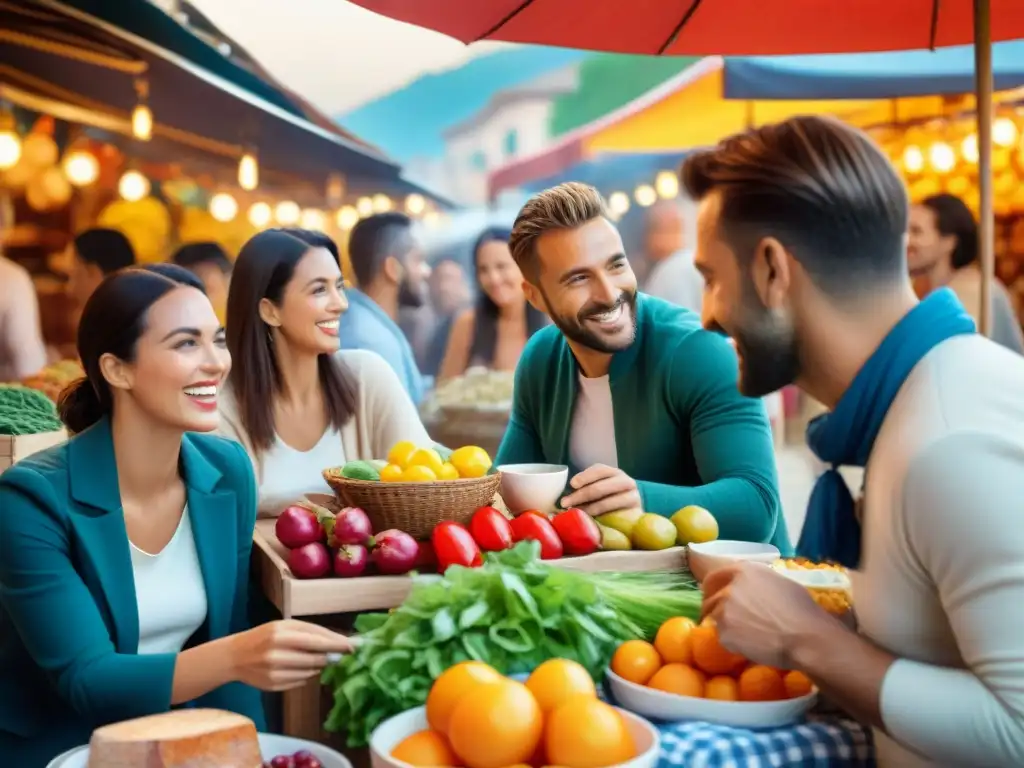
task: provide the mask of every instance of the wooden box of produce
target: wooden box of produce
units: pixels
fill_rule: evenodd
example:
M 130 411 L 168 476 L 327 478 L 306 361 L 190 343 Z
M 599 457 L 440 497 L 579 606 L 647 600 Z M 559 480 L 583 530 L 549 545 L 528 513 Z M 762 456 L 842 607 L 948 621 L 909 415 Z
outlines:
M 0 471 L 4 470 L 15 463 L 33 454 L 57 444 L 61 443 L 67 439 L 67 434 L 63 429 L 39 434 L 19 435 L 0 435 Z

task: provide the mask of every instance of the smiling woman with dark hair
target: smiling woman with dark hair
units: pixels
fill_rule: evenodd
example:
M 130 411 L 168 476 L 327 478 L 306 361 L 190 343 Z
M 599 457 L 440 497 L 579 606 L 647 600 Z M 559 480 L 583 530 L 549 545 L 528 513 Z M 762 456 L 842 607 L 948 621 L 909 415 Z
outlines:
M 227 343 L 236 364 L 222 406 L 222 433 L 242 443 L 256 468 L 261 516 L 276 516 L 284 507 L 309 492 L 328 491 L 321 470 L 353 460 L 383 458 L 395 442 L 408 439 L 419 445 L 431 444 L 416 410 L 395 373 L 377 353 L 360 350 L 339 351 L 339 320 L 348 307 L 341 270 L 331 249 L 281 230 L 266 230 L 247 241 L 236 261 L 228 301 Z

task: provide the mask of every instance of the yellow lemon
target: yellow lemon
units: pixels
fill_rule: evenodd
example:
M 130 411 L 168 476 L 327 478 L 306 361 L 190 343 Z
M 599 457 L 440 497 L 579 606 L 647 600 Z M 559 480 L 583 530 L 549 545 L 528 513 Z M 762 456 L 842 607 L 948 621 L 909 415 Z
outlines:
M 402 472 L 401 482 L 433 482 L 437 480 L 437 475 L 428 467 L 420 465 L 411 465 Z
M 388 462 L 404 469 L 408 466 L 412 456 L 417 450 L 416 445 L 409 441 L 402 441 L 395 444 L 388 453 Z
M 450 463 L 446 462 L 442 464 L 440 472 L 437 473 L 439 480 L 456 480 L 460 478 L 458 470 Z
M 453 452 L 449 460 L 458 472 L 461 478 L 477 478 L 485 476 L 493 464 L 489 455 L 483 448 L 476 446 L 464 446 Z
M 409 459 L 408 466 L 421 466 L 426 467 L 432 470 L 434 474 L 440 476 L 444 462 L 437 451 L 431 448 L 422 448 L 415 451 Z
M 380 482 L 401 482 L 403 474 L 403 469 L 399 466 L 395 464 L 388 464 L 380 470 Z

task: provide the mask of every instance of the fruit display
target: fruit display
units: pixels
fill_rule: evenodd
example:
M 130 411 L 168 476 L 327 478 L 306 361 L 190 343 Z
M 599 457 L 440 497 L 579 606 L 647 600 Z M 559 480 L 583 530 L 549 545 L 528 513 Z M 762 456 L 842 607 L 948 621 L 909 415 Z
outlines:
M 365 746 L 370 734 L 384 719 L 425 704 L 436 680 L 448 669 L 464 661 L 482 661 L 504 675 L 530 672 L 552 658 L 570 659 L 583 666 L 594 680 L 600 678 L 621 642 L 653 636 L 664 622 L 673 616 L 698 616 L 702 596 L 689 577 L 677 571 L 625 572 L 589 572 L 553 567 L 541 558 L 541 542 L 526 539 L 508 549 L 482 553 L 469 547 L 469 541 L 460 533 L 450 541 L 435 537 L 438 561 L 450 561 L 454 556 L 445 547 L 465 547 L 456 553 L 469 567 L 458 561 L 441 568 L 443 575 L 415 575 L 406 601 L 388 613 L 359 615 L 355 627 L 362 640 L 355 650 L 325 670 L 321 681 L 332 689 L 335 703 L 325 726 L 329 731 L 346 731 L 349 747 Z
M 53 402 L 57 401 L 63 389 L 86 374 L 78 360 L 64 360 L 47 366 L 37 373 L 22 380 L 21 385 L 40 392 Z
M 13 436 L 39 434 L 61 430 L 63 426 L 58 417 L 53 402 L 40 392 L 20 385 L 10 385 L 0 384 L 0 435 Z
M 717 628 L 712 620 L 706 619 L 698 625 L 689 617 L 680 616 L 669 619 L 659 628 L 652 643 L 637 638 L 620 645 L 612 658 L 610 669 L 621 678 L 632 683 L 675 695 L 732 702 L 763 702 L 799 698 L 811 693 L 814 686 L 805 674 L 752 663 L 741 655 L 728 651 L 719 641 Z
M 691 504 L 681 509 L 668 518 L 644 511 L 638 508 L 605 513 L 596 518 L 599 528 L 601 548 L 611 550 L 628 550 L 632 549 L 655 551 L 696 543 L 712 541 L 718 538 L 718 523 L 708 510 Z
M 553 658 L 539 665 L 523 683 L 504 676 L 491 666 L 474 660 L 455 664 L 440 675 L 432 685 L 426 699 L 426 717 L 429 728 L 409 735 L 392 749 L 391 757 L 412 766 L 447 766 L 455 768 L 499 768 L 523 765 L 555 765 L 567 768 L 605 768 L 626 763 L 639 755 L 634 738 L 620 712 L 600 699 L 589 671 L 572 659 Z
M 275 756 L 263 763 L 263 768 L 322 768 L 322 764 L 320 760 L 308 750 L 300 750 L 290 754 L 284 754 Z
M 479 478 L 488 474 L 492 466 L 492 459 L 484 449 L 477 446 L 462 446 L 444 457 L 436 447 L 419 447 L 407 440 L 394 445 L 390 450 L 386 460 L 360 460 L 348 462 L 340 468 L 339 474 L 346 479 L 374 482 L 399 483 L 413 483 L 447 481 Z
M 788 558 L 776 561 L 772 566 L 775 570 L 805 586 L 817 603 L 831 613 L 837 615 L 846 614 L 852 607 L 851 584 L 845 568 L 839 565 L 827 563 L 816 563 L 805 558 Z

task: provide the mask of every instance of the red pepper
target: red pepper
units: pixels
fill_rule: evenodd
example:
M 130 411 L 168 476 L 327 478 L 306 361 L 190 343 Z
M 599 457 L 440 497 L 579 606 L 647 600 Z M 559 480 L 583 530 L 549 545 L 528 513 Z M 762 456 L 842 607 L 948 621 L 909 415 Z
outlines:
M 597 523 L 586 513 L 582 510 L 577 508 L 571 508 L 556 515 L 552 522 L 554 528 L 569 554 L 578 556 L 587 555 L 597 551 L 600 547 L 601 541 L 601 534 Z
M 476 511 L 470 521 L 469 530 L 473 538 L 483 551 L 499 551 L 512 548 L 514 541 L 511 525 L 508 519 L 498 510 L 489 506 L 483 506 Z
M 431 541 L 418 541 L 419 548 L 417 557 L 414 566 L 415 569 L 421 571 L 434 571 L 437 567 L 437 558 Z
M 515 518 L 511 523 L 512 532 L 516 542 L 528 539 L 539 541 L 541 548 L 541 559 L 560 559 L 563 554 L 563 544 L 552 524 L 545 515 L 535 510 L 528 510 Z
M 431 540 L 437 559 L 439 572 L 443 573 L 450 565 L 459 565 L 467 567 L 479 567 L 483 563 L 481 551 L 468 530 L 459 524 L 450 521 L 446 521 L 437 525 L 433 530 Z

